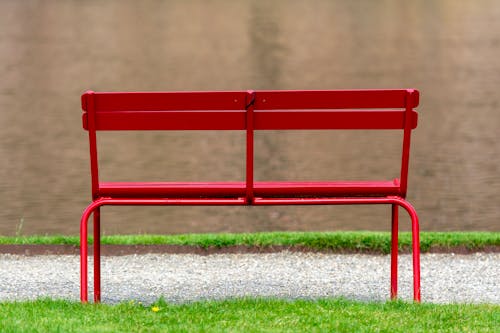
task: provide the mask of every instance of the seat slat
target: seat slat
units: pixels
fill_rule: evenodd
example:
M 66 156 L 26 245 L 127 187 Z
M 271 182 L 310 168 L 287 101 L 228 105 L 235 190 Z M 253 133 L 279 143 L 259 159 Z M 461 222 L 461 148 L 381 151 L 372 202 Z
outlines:
M 101 182 L 99 186 L 99 195 L 115 197 L 236 197 L 245 196 L 246 190 L 246 182 Z M 307 196 L 377 196 L 400 195 L 399 181 L 344 181 L 334 182 L 326 181 L 322 182 L 318 181 L 278 181 L 254 182 L 254 196 L 267 197 L 290 196 L 294 197 Z
M 313 181 L 294 181 L 272 182 L 256 182 L 254 186 L 254 191 L 256 196 L 268 197 L 275 196 L 350 196 L 399 195 L 399 182 L 392 179 L 392 181 Z

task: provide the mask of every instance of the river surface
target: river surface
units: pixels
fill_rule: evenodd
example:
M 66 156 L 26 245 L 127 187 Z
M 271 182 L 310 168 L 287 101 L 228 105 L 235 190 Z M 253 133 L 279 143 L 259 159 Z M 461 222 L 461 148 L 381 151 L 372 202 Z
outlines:
M 66 1 L 0 0 L 0 235 L 31 234 L 78 234 L 80 214 L 91 199 L 87 134 L 81 127 L 80 94 L 89 88 L 98 91 L 292 89 L 413 88 L 421 90 L 419 127 L 413 132 L 408 197 L 420 214 L 422 230 L 500 230 L 500 0 L 360 1 L 260 1 L 152 0 Z M 390 230 L 390 208 L 385 206 L 309 207 L 104 207 L 102 228 L 105 234 L 268 231 L 275 230 Z M 244 134 L 237 132 L 131 132 L 99 134 L 101 180 L 244 180 Z M 401 132 L 290 131 L 256 133 L 256 180 L 391 179 L 398 176 Z M 408 229 L 408 218 L 402 218 L 402 229 Z

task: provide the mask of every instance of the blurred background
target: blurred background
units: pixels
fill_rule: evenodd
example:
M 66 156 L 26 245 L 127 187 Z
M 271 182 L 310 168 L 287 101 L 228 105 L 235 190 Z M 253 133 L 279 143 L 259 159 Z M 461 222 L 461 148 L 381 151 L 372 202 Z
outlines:
M 99 91 L 130 91 L 288 89 L 417 88 L 421 93 L 419 127 L 413 132 L 408 197 L 420 214 L 422 231 L 473 230 L 500 231 L 500 1 L 422 0 L 418 1 L 280 0 L 173 0 L 25 1 L 0 0 L 0 235 L 78 234 L 80 214 L 90 201 L 88 138 L 81 124 L 80 95 L 87 89 Z M 272 230 L 390 230 L 390 207 L 361 206 L 349 207 L 103 207 L 103 230 L 104 234 L 267 231 Z M 107 133 L 99 134 L 101 180 L 244 180 L 244 133 L 234 132 L 195 132 Z M 256 180 L 391 179 L 398 176 L 401 133 L 289 131 L 256 133 Z M 402 229 L 408 229 L 409 221 L 402 211 Z

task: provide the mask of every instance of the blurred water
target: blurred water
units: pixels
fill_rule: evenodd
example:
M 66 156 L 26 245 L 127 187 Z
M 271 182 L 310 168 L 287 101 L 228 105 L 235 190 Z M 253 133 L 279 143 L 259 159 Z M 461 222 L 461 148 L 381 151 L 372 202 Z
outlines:
M 418 88 L 421 92 L 420 123 L 413 135 L 408 198 L 420 213 L 422 230 L 499 230 L 500 160 L 500 93 L 500 2 L 493 0 L 471 2 L 445 1 L 332 1 L 328 0 L 292 1 L 157 1 L 19 1 L 7 0 L 0 3 L 0 234 L 78 233 L 80 213 L 90 200 L 89 164 L 87 135 L 82 129 L 79 96 L 85 90 L 209 90 L 282 89 Z M 389 230 L 390 207 L 161 207 L 103 208 L 103 229 L 105 233 L 159 233 L 286 230 Z M 239 180 L 244 178 L 244 134 L 229 132 L 148 133 L 103 133 L 99 138 L 103 180 Z M 301 132 L 259 132 L 256 137 L 256 179 L 319 179 L 392 178 L 398 175 L 400 133 Z

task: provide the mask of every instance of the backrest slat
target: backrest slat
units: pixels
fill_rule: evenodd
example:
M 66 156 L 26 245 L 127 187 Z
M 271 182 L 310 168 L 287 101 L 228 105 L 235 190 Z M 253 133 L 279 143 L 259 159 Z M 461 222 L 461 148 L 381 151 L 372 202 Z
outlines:
M 219 92 L 94 92 L 94 106 L 96 112 L 105 111 L 167 111 L 190 110 L 245 110 L 245 92 L 238 91 L 232 92 L 221 91 Z M 86 93 L 82 97 L 82 108 L 87 111 L 86 106 Z
M 405 108 L 407 90 L 400 89 L 396 90 L 343 90 L 321 91 L 257 91 L 257 97 L 255 103 L 255 110 L 296 109 L 360 109 L 364 108 L 375 109 L 384 109 Z M 415 96 L 412 107 L 418 106 L 419 100 L 418 95 L 418 91 L 415 91 Z
M 114 111 L 98 112 L 96 116 L 96 129 L 99 130 L 244 130 L 246 126 L 245 111 L 233 111 L 165 111 L 161 112 L 153 111 Z
M 311 130 L 332 129 L 348 129 L 352 130 L 365 129 L 391 130 L 398 129 L 403 129 L 405 124 L 405 110 L 351 110 L 347 111 L 337 110 L 288 110 L 284 111 L 280 110 L 267 110 L 265 111 L 255 111 L 255 129 L 260 130 L 295 130 L 307 129 Z M 411 118 L 412 129 L 416 128 L 418 116 L 417 112 L 411 111 Z

